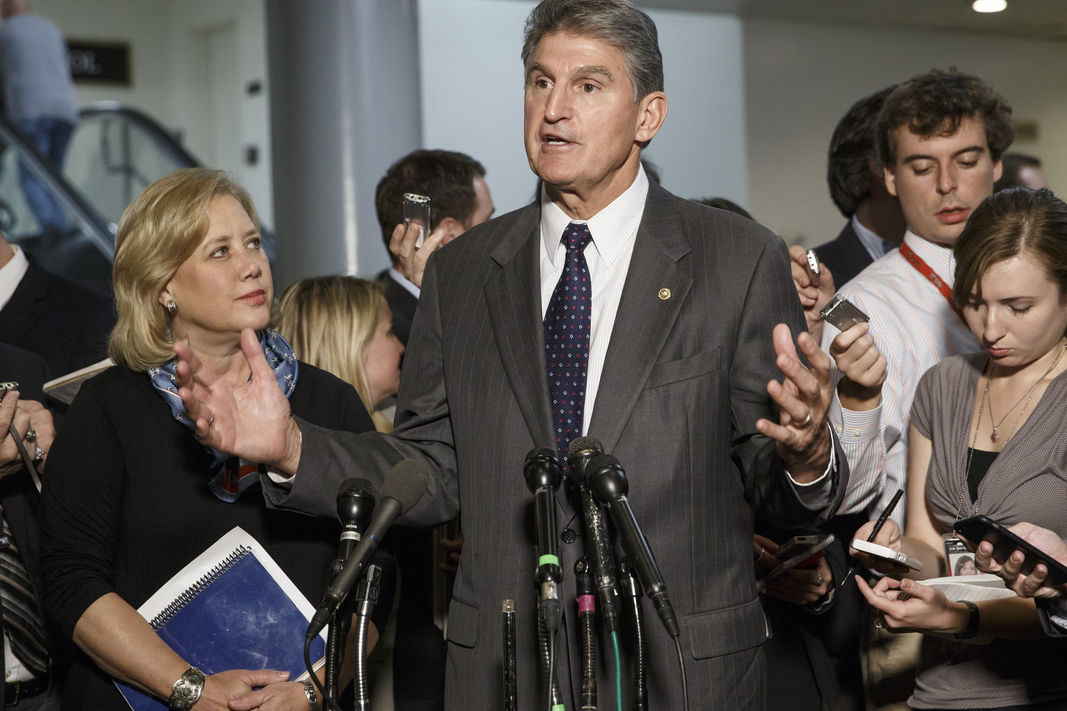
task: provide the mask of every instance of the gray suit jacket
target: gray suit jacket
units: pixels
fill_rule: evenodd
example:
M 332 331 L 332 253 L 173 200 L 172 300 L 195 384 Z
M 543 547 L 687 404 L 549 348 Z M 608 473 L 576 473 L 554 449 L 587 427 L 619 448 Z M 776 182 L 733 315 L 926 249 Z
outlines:
M 809 511 L 797 499 L 770 442 L 753 433 L 757 417 L 777 417 L 766 391 L 767 380 L 778 377 L 771 337 L 774 323 L 785 320 L 797 332 L 804 323 L 781 240 L 749 220 L 679 199 L 653 184 L 637 238 L 589 429 L 627 468 L 632 506 L 656 555 L 682 626 L 682 644 L 693 708 L 760 709 L 764 706 L 762 645 L 768 631 L 755 590 L 752 556 L 753 506 L 767 520 L 787 526 L 828 516 L 844 488 L 841 476 L 825 508 Z M 290 491 L 266 486 L 273 504 L 332 516 L 337 485 L 347 476 L 377 477 L 402 457 L 421 458 L 432 470 L 428 494 L 409 512 L 409 522 L 430 524 L 463 512 L 464 545 L 448 620 L 449 658 L 446 695 L 449 708 L 492 708 L 501 701 L 501 601 L 514 598 L 518 615 L 519 699 L 523 709 L 544 708 L 536 663 L 533 505 L 522 475 L 523 458 L 532 447 L 554 447 L 544 356 L 538 270 L 539 206 L 531 205 L 471 230 L 430 259 L 403 372 L 394 436 L 341 436 L 303 425 L 303 457 Z M 573 566 L 582 553 L 581 535 L 572 543 L 561 542 L 567 643 L 559 645 L 558 678 L 567 707 L 574 708 L 579 670 Z M 650 709 L 682 708 L 675 649 L 648 605 Z M 558 496 L 560 527 L 581 530 L 580 507 L 566 483 Z M 600 706 L 615 707 L 609 651 L 601 646 Z

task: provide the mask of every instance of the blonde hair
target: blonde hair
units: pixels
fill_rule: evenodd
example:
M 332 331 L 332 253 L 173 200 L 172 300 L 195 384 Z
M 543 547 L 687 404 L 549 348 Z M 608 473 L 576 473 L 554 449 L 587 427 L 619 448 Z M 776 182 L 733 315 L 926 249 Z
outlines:
M 387 419 L 375 412 L 376 403 L 372 402 L 369 384 L 364 366 L 364 355 L 387 305 L 382 287 L 379 283 L 349 276 L 327 276 L 300 280 L 287 287 L 278 302 L 276 318 L 278 331 L 289 341 L 299 359 L 333 374 L 352 385 L 375 422 L 377 430 L 392 429 Z
M 204 168 L 189 168 L 176 171 L 152 183 L 124 211 L 117 230 L 113 277 L 117 319 L 109 341 L 109 354 L 115 362 L 141 372 L 160 365 L 173 358 L 172 340 L 169 334 L 171 319 L 158 297 L 179 268 L 195 251 L 209 230 L 209 206 L 213 198 L 227 194 L 239 202 L 258 230 L 259 218 L 248 192 L 224 171 Z

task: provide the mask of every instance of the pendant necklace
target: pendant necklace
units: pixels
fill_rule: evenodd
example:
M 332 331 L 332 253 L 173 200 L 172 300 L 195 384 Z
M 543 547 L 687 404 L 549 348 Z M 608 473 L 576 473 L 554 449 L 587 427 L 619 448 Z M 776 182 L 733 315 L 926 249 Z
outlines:
M 995 420 L 992 410 L 992 405 L 990 395 L 990 386 L 992 379 L 992 373 L 985 386 L 982 403 L 980 407 L 979 419 L 987 401 L 989 405 L 990 420 L 992 427 L 992 431 L 990 435 L 990 440 L 995 443 L 999 440 L 998 428 L 1002 425 L 1013 410 L 1025 399 L 1025 403 L 1015 421 L 1006 441 L 1010 440 L 1018 427 L 1037 389 L 1044 380 L 1057 366 L 1067 348 L 1067 343 L 1065 343 L 1059 354 L 1051 365 L 1026 393 L 1015 402 L 1004 414 L 999 423 Z M 996 369 L 994 364 L 991 369 Z

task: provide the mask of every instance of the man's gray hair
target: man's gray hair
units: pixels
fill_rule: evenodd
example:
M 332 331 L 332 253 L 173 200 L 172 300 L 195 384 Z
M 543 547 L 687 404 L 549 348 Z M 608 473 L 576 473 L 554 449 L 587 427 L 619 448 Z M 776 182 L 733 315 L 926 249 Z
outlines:
M 529 74 L 537 46 L 544 36 L 556 32 L 567 32 L 604 41 L 623 52 L 625 66 L 634 89 L 634 102 L 655 91 L 662 91 L 664 86 L 662 61 L 656 26 L 649 16 L 625 0 L 543 0 L 531 13 L 526 21 L 522 54 L 525 72 Z

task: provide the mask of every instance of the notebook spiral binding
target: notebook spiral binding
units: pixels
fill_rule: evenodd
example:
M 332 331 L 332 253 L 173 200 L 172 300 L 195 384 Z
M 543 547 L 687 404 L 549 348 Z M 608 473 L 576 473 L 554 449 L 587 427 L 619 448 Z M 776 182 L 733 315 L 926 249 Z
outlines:
M 231 568 L 245 556 L 253 553 L 252 549 L 243 545 L 239 545 L 217 565 L 212 568 L 170 603 L 156 616 L 150 622 L 151 626 L 157 630 L 164 626 L 190 602 Z

